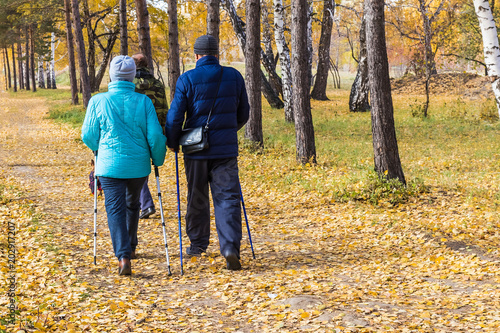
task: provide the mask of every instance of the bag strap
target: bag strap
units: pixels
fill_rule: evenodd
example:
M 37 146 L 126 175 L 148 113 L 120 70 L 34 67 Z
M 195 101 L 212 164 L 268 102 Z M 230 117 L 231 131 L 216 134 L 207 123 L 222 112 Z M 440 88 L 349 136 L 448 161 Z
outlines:
M 204 128 L 205 131 L 208 131 L 210 118 L 217 98 L 220 85 L 222 79 L 223 71 L 223 66 L 221 66 L 221 72 L 217 87 L 216 94 L 213 101 L 209 114 L 207 120 L 207 122 Z

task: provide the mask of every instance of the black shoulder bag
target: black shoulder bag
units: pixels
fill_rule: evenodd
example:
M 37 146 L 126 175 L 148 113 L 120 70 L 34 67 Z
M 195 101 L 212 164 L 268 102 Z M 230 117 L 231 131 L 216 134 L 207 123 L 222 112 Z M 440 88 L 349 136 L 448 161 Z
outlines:
M 221 72 L 217 88 L 215 97 L 212 104 L 205 126 L 202 126 L 194 128 L 183 129 L 181 136 L 178 143 L 182 146 L 182 150 L 184 154 L 190 154 L 202 151 L 209 148 L 208 135 L 209 123 L 210 119 L 217 97 L 222 77 L 223 71 L 223 67 L 221 67 Z

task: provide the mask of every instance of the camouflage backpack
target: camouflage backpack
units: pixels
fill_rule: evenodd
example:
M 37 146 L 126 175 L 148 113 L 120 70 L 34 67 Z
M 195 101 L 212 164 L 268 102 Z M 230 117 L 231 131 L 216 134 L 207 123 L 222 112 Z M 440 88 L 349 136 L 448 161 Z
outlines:
M 133 82 L 136 86 L 135 91 L 146 95 L 151 99 L 153 103 L 161 126 L 163 127 L 165 126 L 167 111 L 168 113 L 168 105 L 165 90 L 163 83 L 152 75 L 147 68 L 138 68 L 136 72 L 136 76 Z

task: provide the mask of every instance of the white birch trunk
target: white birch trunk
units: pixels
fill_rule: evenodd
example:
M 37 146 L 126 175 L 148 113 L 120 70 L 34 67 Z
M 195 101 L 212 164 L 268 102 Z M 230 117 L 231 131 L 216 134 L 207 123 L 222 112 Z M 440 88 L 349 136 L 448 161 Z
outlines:
M 39 56 L 38 59 L 38 79 L 38 87 L 41 88 L 45 88 L 45 73 L 43 65 L 43 61 L 41 56 Z
M 484 54 L 484 60 L 487 66 L 488 76 L 492 77 L 494 80 L 492 84 L 492 89 L 494 93 L 499 114 L 500 116 L 500 52 L 497 31 L 494 18 L 492 14 L 488 0 L 473 0 L 481 31 L 483 40 Z
M 282 74 L 283 90 L 283 97 L 285 116 L 285 120 L 292 122 L 293 120 L 293 96 L 292 83 L 291 68 L 290 51 L 286 43 L 285 37 L 284 10 L 282 0 L 274 0 L 274 14 L 275 36 L 275 40 L 280 60 L 280 65 Z
M 55 34 L 56 33 L 52 32 L 51 37 L 51 53 L 50 72 L 50 77 L 51 83 L 50 85 L 52 89 L 57 89 L 56 85 L 55 66 Z

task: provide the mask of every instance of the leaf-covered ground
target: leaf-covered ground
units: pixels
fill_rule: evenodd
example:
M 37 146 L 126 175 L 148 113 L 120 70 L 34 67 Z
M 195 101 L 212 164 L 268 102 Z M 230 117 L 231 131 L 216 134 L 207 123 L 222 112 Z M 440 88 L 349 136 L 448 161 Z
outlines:
M 99 198 L 97 264 L 93 266 L 93 199 L 87 186 L 91 153 L 79 140 L 79 130 L 46 119 L 47 108 L 42 98 L 17 99 L 1 92 L 0 123 L 0 200 L 2 293 L 0 297 L 0 318 L 7 317 L 7 250 L 6 224 L 16 222 L 17 274 L 17 303 L 20 313 L 14 326 L 0 320 L 0 330 L 34 332 L 406 332 L 498 332 L 500 328 L 500 227 L 497 209 L 490 198 L 498 193 L 498 162 L 485 165 L 487 172 L 478 187 L 483 196 L 468 198 L 454 186 L 443 189 L 432 185 L 429 192 L 401 206 L 333 202 L 331 194 L 319 187 L 345 177 L 345 170 L 327 166 L 303 167 L 281 161 L 279 150 L 259 156 L 243 150 L 240 160 L 242 184 L 257 259 L 252 259 L 248 239 L 244 232 L 242 252 L 243 271 L 231 272 L 223 269 L 224 259 L 219 255 L 215 229 L 207 256 L 194 260 L 185 259 L 184 275 L 180 277 L 175 190 L 175 166 L 172 154 L 160 170 L 172 274 L 168 277 L 159 215 L 140 221 L 138 259 L 132 262 L 133 277 L 119 277 L 105 218 L 103 199 Z M 289 180 L 286 190 L 274 183 L 275 179 Z M 181 180 L 182 207 L 185 212 L 185 182 Z M 442 169 L 429 172 L 446 172 L 447 166 L 441 165 Z M 308 188 L 302 181 L 319 185 Z

